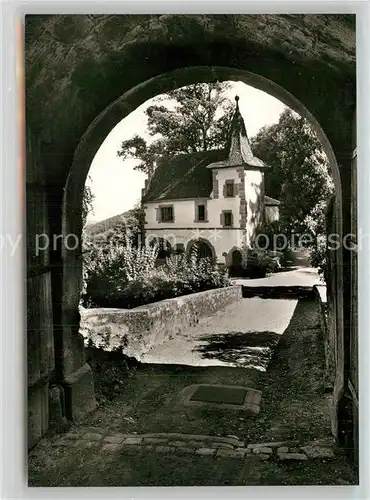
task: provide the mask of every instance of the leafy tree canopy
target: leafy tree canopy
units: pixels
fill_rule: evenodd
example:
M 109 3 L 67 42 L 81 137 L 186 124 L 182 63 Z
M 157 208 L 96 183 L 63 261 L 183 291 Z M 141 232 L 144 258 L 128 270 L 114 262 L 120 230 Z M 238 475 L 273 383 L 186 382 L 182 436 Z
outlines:
M 148 132 L 153 137 L 153 141 L 149 143 L 144 138 L 137 134 L 130 139 L 122 142 L 121 147 L 117 154 L 124 160 L 128 158 L 139 159 L 140 163 L 134 168 L 145 173 L 150 177 L 154 171 L 160 159 L 168 155 L 226 148 L 229 126 L 234 107 L 224 92 L 231 87 L 229 82 L 201 83 L 174 90 L 157 98 L 154 105 L 148 107 L 146 111 Z
M 323 215 L 325 211 L 325 207 L 333 191 L 329 164 L 320 142 L 307 121 L 287 108 L 281 115 L 278 123 L 270 126 L 263 127 L 251 141 L 251 145 L 255 155 L 263 159 L 270 167 L 265 176 L 265 190 L 268 195 L 281 201 L 280 215 L 282 227 L 287 231 L 303 232 L 308 231 L 314 234 L 323 231 Z
M 82 216 L 83 226 L 85 226 L 88 214 L 94 214 L 94 210 L 93 205 L 95 199 L 95 195 L 94 195 L 90 186 L 89 185 L 85 185 L 83 196 L 82 205 Z

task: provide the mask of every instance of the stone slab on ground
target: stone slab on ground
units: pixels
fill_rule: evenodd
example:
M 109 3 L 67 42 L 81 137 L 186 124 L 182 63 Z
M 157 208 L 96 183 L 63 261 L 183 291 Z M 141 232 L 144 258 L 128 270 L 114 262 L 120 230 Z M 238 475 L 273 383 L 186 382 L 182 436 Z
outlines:
M 334 453 L 333 448 L 329 447 L 309 446 L 305 446 L 300 449 L 310 458 L 332 458 L 334 457 Z
M 278 453 L 278 458 L 281 460 L 307 460 L 307 456 L 303 453 Z
M 173 399 L 169 404 L 178 410 L 183 407 L 200 408 L 216 408 L 228 410 L 241 411 L 250 414 L 258 414 L 260 410 L 260 403 L 262 395 L 261 391 L 247 387 L 232 385 L 202 384 L 194 384 L 183 389 L 176 398 Z M 196 400 L 193 396 L 198 394 L 203 394 L 203 399 L 200 395 Z M 240 399 L 232 398 L 236 394 Z M 207 398 L 208 392 L 212 397 Z M 232 404 L 230 401 L 236 401 Z

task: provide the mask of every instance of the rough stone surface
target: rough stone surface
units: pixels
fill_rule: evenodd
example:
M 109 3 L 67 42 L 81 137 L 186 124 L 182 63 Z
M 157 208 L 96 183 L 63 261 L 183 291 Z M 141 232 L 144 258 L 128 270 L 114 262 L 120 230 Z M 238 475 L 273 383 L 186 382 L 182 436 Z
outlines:
M 104 441 L 108 443 L 120 444 L 124 442 L 125 437 L 123 436 L 116 435 L 118 436 L 108 436 L 104 438 Z
M 272 453 L 273 449 L 272 451 L 272 448 L 268 447 L 261 447 L 260 449 L 260 453 L 264 454 L 268 454 Z
M 92 441 L 83 440 L 79 441 L 76 441 L 75 443 L 75 447 L 80 449 L 92 449 L 97 448 L 101 445 L 100 444 L 98 441 L 94 440 Z
M 334 457 L 334 452 L 332 448 L 322 447 L 305 446 L 300 449 L 310 458 L 330 458 Z
M 87 440 L 94 441 L 100 441 L 103 437 L 103 435 L 99 433 L 87 433 L 83 435 L 83 438 Z
M 81 438 L 83 434 L 81 433 L 70 433 L 67 435 L 67 439 L 76 440 Z
M 171 441 L 168 443 L 172 446 L 177 447 L 181 447 L 186 446 L 186 442 L 184 441 Z
M 122 450 L 122 446 L 120 444 L 114 443 L 106 443 L 102 448 L 102 452 L 114 453 L 119 451 Z
M 167 438 L 151 437 L 147 437 L 143 439 L 144 443 L 150 443 L 155 444 L 164 443 L 168 441 L 168 439 Z
M 125 445 L 137 445 L 141 444 L 142 440 L 142 438 L 140 437 L 129 437 L 125 439 L 124 442 Z
M 244 449 L 237 449 L 233 450 L 223 449 L 219 449 L 217 452 L 217 457 L 221 457 L 240 458 L 244 458 L 246 454 L 246 450 Z
M 279 459 L 284 460 L 307 460 L 307 456 L 305 454 L 299 453 L 278 453 L 278 455 Z
M 329 438 L 324 438 L 311 441 L 308 445 L 316 447 L 318 446 L 321 447 L 331 447 L 335 445 L 335 439 L 332 437 L 327 437 Z
M 243 447 L 244 445 L 244 443 L 237 437 L 220 437 L 218 436 L 213 438 L 215 443 L 218 443 L 227 444 L 231 446 L 238 447 Z
M 176 448 L 176 451 L 178 451 L 182 453 L 194 453 L 194 449 L 193 449 L 189 447 L 184 446 L 180 446 Z
M 121 16 L 61 15 L 27 16 L 25 23 L 25 46 L 27 117 L 27 182 L 46 186 L 44 194 L 49 200 L 47 225 L 54 234 L 62 234 L 62 222 L 65 215 L 66 231 L 80 238 L 82 195 L 89 166 L 102 142 L 116 124 L 149 98 L 177 87 L 201 81 L 236 80 L 252 81 L 256 86 L 282 100 L 293 108 L 302 105 L 303 113 L 312 113 L 320 124 L 340 164 L 341 185 L 342 213 L 351 214 L 351 184 L 352 122 L 356 101 L 356 35 L 354 15 L 193 15 L 167 15 Z M 79 322 L 77 311 L 80 289 L 81 262 L 77 249 L 68 255 L 61 280 L 52 285 L 44 283 L 36 297 L 51 295 L 57 318 L 64 318 L 65 328 L 61 332 L 47 317 L 48 304 L 39 315 L 39 307 L 29 292 L 30 316 L 40 317 L 40 325 L 47 322 L 55 336 L 65 335 L 71 348 L 62 356 L 67 363 L 72 359 L 77 371 L 83 357 L 83 346 L 73 343 Z M 29 440 L 33 445 L 47 430 L 47 405 L 30 400 Z M 349 285 L 343 296 L 345 313 L 352 311 L 350 295 L 351 275 L 355 276 L 349 260 L 343 264 L 344 282 Z M 45 342 L 38 342 L 29 349 L 29 361 L 36 366 L 34 383 L 42 379 L 37 359 L 41 359 Z M 71 391 L 72 412 L 92 407 L 93 398 L 84 399 L 78 388 Z M 340 347 L 337 369 L 339 384 L 334 391 L 334 409 L 342 390 L 345 350 Z M 62 198 L 67 178 L 67 214 L 62 213 Z M 27 214 L 36 215 L 37 203 L 32 204 L 27 196 Z M 344 218 L 343 233 L 350 234 L 350 216 Z M 37 231 L 35 226 L 28 229 L 28 240 L 34 242 Z M 333 289 L 334 296 L 342 295 L 342 289 Z M 338 423 L 334 417 L 333 428 L 336 434 Z M 55 359 L 52 346 L 49 359 Z M 38 165 L 33 173 L 28 166 Z M 63 261 L 58 252 L 55 261 Z M 299 102 L 290 101 L 293 94 Z M 63 379 L 71 373 L 62 373 Z M 65 304 L 69 312 L 65 316 Z
M 228 39 L 245 51 L 253 46 L 259 54 L 262 50 L 266 57 L 274 51 L 287 57 L 289 62 L 312 64 L 316 62 L 327 61 L 333 69 L 351 67 L 355 60 L 354 19 L 349 16 L 312 15 L 303 17 L 285 15 L 191 16 L 156 16 L 78 16 L 48 16 L 47 21 L 30 15 L 26 24 L 26 62 L 34 70 L 27 73 L 27 84 L 30 96 L 31 125 L 36 126 L 36 117 L 40 118 L 40 128 L 53 145 L 52 131 L 47 132 L 47 125 L 55 113 L 55 119 L 60 122 L 59 139 L 55 144 L 58 152 L 66 148 L 68 124 L 67 117 L 73 122 L 73 135 L 79 137 L 87 129 L 84 122 L 76 120 L 83 109 L 83 97 L 75 92 L 83 83 L 91 99 L 91 115 L 95 117 L 99 108 L 103 108 L 135 85 L 157 74 L 164 73 L 165 48 L 169 39 L 174 46 L 193 46 L 198 48 L 199 65 L 206 64 L 217 66 L 233 60 L 233 67 L 242 65 L 231 52 L 222 53 L 216 50 L 220 43 L 227 45 Z M 114 78 L 115 72 L 136 66 L 142 60 L 146 60 L 146 69 L 128 74 L 124 80 Z M 181 57 L 176 57 L 176 52 L 167 65 L 167 71 L 181 66 Z M 37 113 L 36 102 L 45 102 L 45 114 Z M 150 50 L 154 44 L 157 66 L 156 73 Z M 263 65 L 257 71 L 256 63 L 249 71 L 262 72 Z M 93 70 L 96 75 L 95 80 L 89 75 Z M 121 59 L 114 56 L 121 52 Z M 97 36 L 91 37 L 93 31 Z
M 224 443 L 216 441 L 213 442 L 209 445 L 213 448 L 221 448 L 230 449 L 234 449 L 234 446 L 232 444 Z
M 254 454 L 271 454 L 273 451 L 273 449 L 269 447 L 255 447 L 257 448 L 253 448 L 252 450 Z
M 284 454 L 289 452 L 289 448 L 285 446 L 284 446 L 277 448 L 277 453 L 279 453 Z
M 140 451 L 150 451 L 154 453 L 169 453 L 192 454 L 228 458 L 269 460 L 276 457 L 281 460 L 304 461 L 308 459 L 334 458 L 333 446 L 329 446 L 327 440 L 309 442 L 300 448 L 293 448 L 289 446 L 276 446 L 283 444 L 294 444 L 298 442 L 254 443 L 245 447 L 242 441 L 236 436 L 224 436 L 196 435 L 176 433 L 134 434 L 130 435 L 110 432 L 103 438 L 105 430 L 94 427 L 83 429 L 79 432 L 72 431 L 63 435 L 61 438 L 52 440 L 52 447 L 84 449 L 99 449 L 104 453 L 115 453 L 120 451 L 131 454 L 140 453 Z M 313 444 L 319 443 L 327 446 L 314 446 Z M 291 451 L 296 449 L 300 452 Z M 96 432 L 85 432 L 87 430 Z
M 58 439 L 52 443 L 52 447 L 57 447 L 61 446 L 61 447 L 65 446 L 67 447 L 74 443 L 70 443 L 72 442 L 67 438 L 63 437 L 64 438 Z M 74 440 L 75 444 L 76 443 L 81 441 Z
M 154 449 L 158 452 L 170 452 L 171 450 L 172 449 L 168 446 L 158 446 Z
M 241 286 L 232 286 L 223 288 L 196 293 L 181 297 L 161 301 L 129 310 L 112 309 L 106 308 L 81 309 L 81 323 L 80 332 L 87 341 L 91 341 L 96 348 L 101 347 L 109 351 L 120 347 L 125 355 L 141 360 L 145 353 L 175 336 L 180 338 L 188 327 L 194 326 L 201 317 L 210 316 L 218 310 L 242 298 Z
M 64 384 L 65 397 L 70 401 L 70 413 L 69 418 L 76 422 L 82 421 L 85 416 L 96 408 L 97 402 L 95 398 L 93 374 L 91 369 L 87 362 L 85 363 L 72 373 L 65 377 Z
M 270 442 L 268 443 L 250 444 L 246 447 L 248 448 L 265 447 L 275 448 L 283 446 L 286 443 L 284 442 Z
M 201 455 L 214 455 L 216 451 L 215 449 L 209 448 L 200 448 L 196 450 L 196 454 Z M 223 451 L 225 451 L 224 449 Z

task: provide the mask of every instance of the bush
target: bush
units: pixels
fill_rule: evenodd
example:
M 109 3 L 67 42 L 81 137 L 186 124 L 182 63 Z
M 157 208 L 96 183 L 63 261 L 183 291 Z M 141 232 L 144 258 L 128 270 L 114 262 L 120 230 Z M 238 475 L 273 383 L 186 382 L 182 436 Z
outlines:
M 125 245 L 116 245 L 112 244 L 96 245 L 90 242 L 85 244 L 85 254 L 83 274 L 83 281 L 82 302 L 85 307 L 97 306 L 108 307 L 112 300 L 114 301 L 121 291 L 127 288 L 128 283 L 135 282 L 139 282 L 148 278 L 153 271 L 158 252 L 156 247 L 144 247 L 137 248 L 133 246 L 131 240 L 128 238 Z
M 310 262 L 312 266 L 317 268 L 319 274 L 325 282 L 328 282 L 328 274 L 329 270 L 328 265 L 328 255 L 327 240 L 325 235 L 319 235 L 316 239 L 315 244 L 309 250 Z
M 164 265 L 160 267 L 155 267 L 158 254 L 158 247 L 154 246 L 133 247 L 129 240 L 125 247 L 102 248 L 92 248 L 85 259 L 84 274 L 85 283 L 82 298 L 83 307 L 106 307 L 131 308 L 157 301 L 206 290 L 228 286 L 230 282 L 227 270 L 220 270 L 214 260 L 207 258 L 199 259 L 198 254 L 198 248 L 194 246 L 189 257 L 183 255 L 172 255 L 166 259 Z
M 274 252 L 269 250 L 251 249 L 248 256 L 247 273 L 250 277 L 263 277 L 267 274 L 276 272 L 280 269 L 281 265 L 280 260 L 281 256 L 276 252 Z

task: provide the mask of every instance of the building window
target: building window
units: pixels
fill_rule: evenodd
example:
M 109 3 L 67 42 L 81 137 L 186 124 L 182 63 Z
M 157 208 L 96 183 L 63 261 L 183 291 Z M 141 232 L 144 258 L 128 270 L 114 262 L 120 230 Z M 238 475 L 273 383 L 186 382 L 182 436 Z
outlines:
M 174 215 L 173 206 L 169 206 L 165 207 L 160 207 L 160 218 L 161 222 L 173 222 L 174 220 Z
M 231 211 L 229 212 L 225 212 L 227 211 L 223 212 L 223 226 L 226 227 L 232 227 L 233 225 L 233 216 Z
M 207 222 L 207 201 L 205 200 L 195 200 L 194 207 L 194 221 L 195 223 L 200 222 Z
M 226 181 L 225 186 L 225 197 L 234 197 L 234 181 Z
M 197 220 L 200 221 L 205 221 L 205 205 L 198 205 L 197 208 Z

